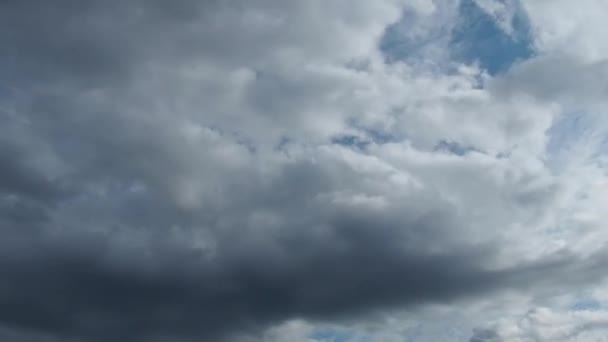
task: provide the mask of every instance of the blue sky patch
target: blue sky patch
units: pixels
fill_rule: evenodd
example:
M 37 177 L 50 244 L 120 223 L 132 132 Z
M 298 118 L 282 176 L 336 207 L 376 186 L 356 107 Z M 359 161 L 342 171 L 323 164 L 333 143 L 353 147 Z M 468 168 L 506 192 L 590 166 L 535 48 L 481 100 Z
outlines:
M 450 47 L 453 59 L 468 64 L 478 63 L 481 68 L 486 70 L 491 74 L 497 74 L 505 71 L 516 62 L 530 58 L 534 52 L 532 35 L 529 21 L 524 11 L 518 6 L 511 21 L 513 31 L 510 35 L 502 29 L 493 17 L 485 11 L 473 0 L 462 0 L 459 7 L 459 22 L 451 33 Z
M 457 155 L 459 156 L 463 156 L 471 152 L 481 152 L 473 147 L 464 146 L 456 142 L 444 140 L 442 140 L 435 146 L 434 151 Z
M 413 13 L 409 12 L 405 12 L 397 23 L 389 26 L 385 31 L 379 46 L 384 56 L 387 63 L 392 63 L 407 60 L 414 63 L 439 68 L 443 65 L 443 60 L 436 60 L 441 57 L 435 55 L 437 45 L 443 46 L 448 43 L 451 27 L 446 23 L 441 23 L 440 19 L 437 26 L 430 27 L 426 27 L 427 33 L 422 35 L 412 34 L 410 33 L 422 24 L 420 18 Z
M 336 144 L 344 146 L 352 147 L 356 147 L 358 149 L 365 149 L 370 143 L 370 142 L 362 139 L 358 136 L 354 135 L 342 135 L 332 138 L 332 141 L 331 139 L 332 144 Z
M 576 311 L 594 311 L 601 310 L 602 306 L 600 302 L 592 298 L 582 298 L 574 304 L 572 308 Z
M 451 62 L 470 64 L 476 64 L 493 76 L 507 70 L 518 61 L 529 59 L 534 55 L 534 42 L 531 26 L 525 10 L 516 2 L 512 3 L 514 13 L 510 20 L 511 32 L 506 32 L 493 16 L 480 7 L 475 0 L 461 0 L 458 6 L 454 9 L 457 13 L 451 15 L 440 13 L 436 15 L 436 25 L 423 28 L 424 34 L 415 33 L 422 24 L 419 17 L 413 13 L 407 12 L 403 14 L 400 21 L 388 27 L 380 42 L 380 48 L 384 55 L 387 63 L 402 61 L 448 71 L 452 69 Z M 437 51 L 448 51 L 444 55 Z M 456 25 L 452 24 L 455 19 Z
M 347 342 L 352 340 L 354 336 L 354 333 L 344 330 L 324 329 L 314 332 L 310 337 L 315 340 L 323 342 Z

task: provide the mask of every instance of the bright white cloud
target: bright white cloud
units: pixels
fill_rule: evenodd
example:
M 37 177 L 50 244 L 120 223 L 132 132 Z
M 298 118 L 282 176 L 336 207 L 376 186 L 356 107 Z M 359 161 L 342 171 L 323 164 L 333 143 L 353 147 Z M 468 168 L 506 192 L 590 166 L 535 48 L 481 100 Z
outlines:
M 508 320 L 501 321 L 491 328 L 477 330 L 470 342 L 515 341 L 519 342 L 536 341 L 540 342 L 547 341 L 554 341 L 559 342 L 564 341 L 605 341 L 608 327 L 608 314 L 604 311 L 557 311 L 547 308 L 537 308 L 531 310 L 521 317 Z

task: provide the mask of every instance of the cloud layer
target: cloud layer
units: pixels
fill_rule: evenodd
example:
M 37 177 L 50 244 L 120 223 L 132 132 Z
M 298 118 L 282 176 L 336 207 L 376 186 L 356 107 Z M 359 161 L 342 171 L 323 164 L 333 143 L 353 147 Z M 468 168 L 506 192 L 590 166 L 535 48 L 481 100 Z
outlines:
M 41 1 L 5 1 L 0 4 L 0 277 L 0 338 L 13 341 L 297 341 L 438 339 L 457 340 L 457 332 L 445 329 L 450 319 L 432 325 L 444 335 L 411 328 L 416 315 L 420 322 L 460 311 L 465 325 L 479 326 L 470 341 L 514 340 L 553 341 L 605 328 L 605 313 L 571 313 L 579 323 L 565 321 L 561 299 L 583 288 L 600 293 L 607 235 L 602 231 L 606 208 L 604 92 L 606 67 L 598 26 L 574 16 L 566 23 L 557 22 L 546 12 L 568 13 L 570 2 L 466 1 L 276 1 L 62 1 L 51 4 Z M 584 0 L 578 8 L 581 13 L 597 13 L 599 3 Z M 389 318 L 381 335 L 370 328 L 380 315 Z M 511 52 L 499 61 L 492 58 L 495 51 Z M 527 326 L 512 322 L 524 313 Z

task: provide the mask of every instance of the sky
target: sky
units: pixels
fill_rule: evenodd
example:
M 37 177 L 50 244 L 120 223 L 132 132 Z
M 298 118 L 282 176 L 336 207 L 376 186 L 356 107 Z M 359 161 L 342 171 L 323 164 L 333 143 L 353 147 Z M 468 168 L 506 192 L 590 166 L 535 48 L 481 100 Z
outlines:
M 0 0 L 0 340 L 15 342 L 285 342 L 407 342 L 411 341 L 518 342 L 608 341 L 608 284 L 604 270 L 608 262 L 608 116 L 608 46 L 604 21 L 608 3 L 602 0 L 203 0 L 55 0 Z

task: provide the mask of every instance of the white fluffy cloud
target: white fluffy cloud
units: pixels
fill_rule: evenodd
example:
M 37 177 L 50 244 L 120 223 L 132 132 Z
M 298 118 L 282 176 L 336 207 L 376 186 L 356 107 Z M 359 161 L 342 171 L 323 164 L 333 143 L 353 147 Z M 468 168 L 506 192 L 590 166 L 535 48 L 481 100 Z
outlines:
M 521 342 L 532 341 L 602 341 L 606 339 L 606 331 L 608 327 L 608 314 L 604 311 L 600 312 L 590 311 L 556 311 L 546 308 L 538 308 L 531 310 L 521 317 L 513 320 L 504 320 L 498 323 L 494 327 L 476 330 L 475 335 L 470 342 L 513 341 Z

